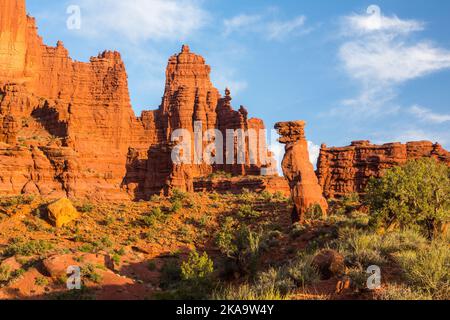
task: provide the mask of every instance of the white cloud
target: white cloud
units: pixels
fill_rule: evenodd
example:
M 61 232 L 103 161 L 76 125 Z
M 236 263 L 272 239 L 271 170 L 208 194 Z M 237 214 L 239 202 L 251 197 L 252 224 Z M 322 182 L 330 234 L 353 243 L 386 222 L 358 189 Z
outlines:
M 443 69 L 450 68 L 450 52 L 434 46 L 430 43 L 424 42 L 412 45 L 407 45 L 403 41 L 381 36 L 377 36 L 374 38 L 357 40 L 345 43 L 340 49 L 340 56 L 344 63 L 345 68 L 351 76 L 362 81 L 379 82 L 390 84 L 400 83 L 414 79 Z
M 306 17 L 301 15 L 289 20 L 279 20 L 269 16 L 270 11 L 265 13 L 251 15 L 243 14 L 238 15 L 229 19 L 225 19 L 223 23 L 224 25 L 224 35 L 228 36 L 234 33 L 239 33 L 243 34 L 250 33 L 258 33 L 268 40 L 282 40 L 290 36 L 296 36 L 305 34 L 310 32 L 313 29 L 305 27 Z
M 440 114 L 432 112 L 431 110 L 417 105 L 410 107 L 409 112 L 419 119 L 420 119 L 424 121 L 434 123 L 441 124 L 445 122 L 449 122 L 450 120 L 450 114 Z
M 224 22 L 225 32 L 224 30 L 224 35 L 229 35 L 234 32 L 238 32 L 243 29 L 244 29 L 248 30 L 249 28 L 254 30 L 255 32 L 259 29 L 257 26 L 261 21 L 263 16 L 259 15 L 252 15 L 242 14 L 229 19 L 225 19 Z
M 93 37 L 115 36 L 119 35 L 133 42 L 137 42 L 149 40 L 183 40 L 202 27 L 208 20 L 208 13 L 201 8 L 199 0 L 130 0 L 126 1 L 118 0 L 106 0 L 102 1 L 92 0 L 80 0 L 82 15 L 82 28 L 78 34 Z
M 317 145 L 310 141 L 308 141 L 308 148 L 310 160 L 311 162 L 316 168 L 318 160 L 320 154 L 321 148 L 319 145 Z
M 306 16 L 299 16 L 291 20 L 285 21 L 274 21 L 269 23 L 267 27 L 267 35 L 269 39 L 280 39 L 284 38 L 292 33 L 300 31 L 305 24 L 306 20 Z M 311 30 L 309 29 L 305 29 L 301 32 L 307 33 Z
M 424 30 L 424 23 L 416 20 L 402 20 L 396 16 L 384 16 L 377 7 L 371 6 L 368 11 L 371 15 L 353 15 L 345 17 L 342 21 L 342 34 L 346 37 L 346 41 L 342 44 L 339 50 L 339 56 L 343 64 L 344 69 L 348 75 L 360 84 L 361 93 L 357 97 L 343 101 L 340 110 L 344 115 L 351 114 L 355 115 L 355 111 L 360 110 L 359 116 L 368 116 L 390 114 L 398 111 L 399 107 L 393 101 L 397 95 L 397 89 L 399 85 L 441 70 L 450 69 L 450 51 L 439 47 L 430 41 L 415 41 L 409 36 L 414 32 Z
M 347 28 L 343 32 L 367 33 L 380 32 L 392 32 L 397 34 L 423 30 L 424 26 L 424 22 L 413 20 L 400 20 L 396 15 L 389 17 L 382 15 L 380 7 L 375 6 L 370 6 L 367 11 L 367 15 L 358 15 L 354 14 L 350 16 L 344 17 Z

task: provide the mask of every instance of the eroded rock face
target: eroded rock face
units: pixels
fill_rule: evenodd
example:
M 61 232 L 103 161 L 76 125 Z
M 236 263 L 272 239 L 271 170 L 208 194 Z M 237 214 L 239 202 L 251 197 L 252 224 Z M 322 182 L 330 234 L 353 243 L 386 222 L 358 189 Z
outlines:
M 404 164 L 409 160 L 417 159 L 425 157 L 432 157 L 450 166 L 450 153 L 443 149 L 441 145 L 426 141 L 414 142 L 410 142 L 406 144 L 396 143 L 392 143 L 381 145 L 376 145 L 372 144 L 368 141 L 354 141 L 349 147 L 329 148 L 325 145 L 322 146 L 318 162 L 318 166 L 317 173 L 320 185 L 323 187 L 324 195 L 328 198 L 333 198 L 355 193 L 363 194 L 368 182 L 371 177 L 381 177 L 385 170 L 400 165 Z
M 245 158 L 242 164 L 238 164 L 238 151 L 234 155 L 233 164 L 207 164 L 203 161 L 196 163 L 194 145 L 191 151 L 190 163 L 176 164 L 171 160 L 172 152 L 178 145 L 177 141 L 172 141 L 172 135 L 175 130 L 182 128 L 189 133 L 192 141 L 199 133 L 201 146 L 204 150 L 215 140 L 206 141 L 207 132 L 214 130 L 220 131 L 224 139 L 223 144 L 223 151 L 215 150 L 215 155 L 222 154 L 222 162 L 226 163 L 227 130 L 242 130 L 246 133 L 250 128 L 256 132 L 265 129 L 264 123 L 259 119 L 249 119 L 247 110 L 242 106 L 237 112 L 231 106 L 231 92 L 227 89 L 223 98 L 218 91 L 212 84 L 210 78 L 210 68 L 205 62 L 204 58 L 191 52 L 189 47 L 185 45 L 179 54 L 172 56 L 169 60 L 166 73 L 166 86 L 162 104 L 158 110 L 147 117 L 153 120 L 153 125 L 158 141 L 150 146 L 147 154 L 137 149 L 130 149 L 128 159 L 129 170 L 125 182 L 130 192 L 134 192 L 137 198 L 148 198 L 151 194 L 167 193 L 174 188 L 186 191 L 194 191 L 194 178 L 206 176 L 218 170 L 238 175 L 260 175 L 263 164 L 260 157 L 255 164 L 251 164 L 250 157 L 250 144 L 248 139 L 244 145 Z M 257 136 L 253 146 L 255 153 L 268 156 L 264 138 Z M 237 141 L 231 141 L 233 149 L 237 149 Z M 195 126 L 200 124 L 201 128 L 196 130 Z M 264 148 L 263 152 L 259 153 L 260 148 Z
M 308 144 L 304 134 L 305 121 L 294 121 L 288 122 L 276 123 L 275 128 L 281 137 L 279 140 L 280 143 L 286 144 L 286 152 L 282 164 L 284 175 L 288 179 L 291 190 L 291 195 L 294 202 L 294 207 L 292 217 L 294 222 L 298 222 L 303 223 L 305 219 L 305 214 L 316 205 L 320 206 L 324 215 L 326 215 L 328 208 L 328 204 L 322 194 L 322 190 L 319 184 L 312 164 L 309 159 Z
M 93 200 L 119 200 L 159 193 L 174 187 L 192 190 L 191 177 L 207 174 L 215 170 L 226 170 L 237 174 L 258 173 L 261 165 L 246 165 L 221 168 L 208 165 L 198 165 L 177 167 L 172 164 L 170 156 L 173 145 L 170 138 L 173 131 L 182 127 L 193 132 L 194 121 L 202 121 L 203 130 L 256 127 L 264 128 L 262 121 L 248 119 L 245 110 L 233 111 L 230 106 L 231 97 L 222 98 L 209 79 L 210 68 L 201 56 L 191 53 L 188 47 L 184 46 L 181 53 L 170 58 L 167 70 L 166 89 L 161 107 L 154 111 L 144 111 L 140 117 L 135 116 L 130 103 L 126 70 L 119 53 L 106 51 L 86 63 L 72 60 L 61 41 L 54 47 L 46 46 L 38 34 L 34 19 L 26 15 L 25 0 L 1 0 L 0 8 L 0 195 L 15 195 L 24 192 L 56 197 L 63 195 L 79 198 L 89 197 Z

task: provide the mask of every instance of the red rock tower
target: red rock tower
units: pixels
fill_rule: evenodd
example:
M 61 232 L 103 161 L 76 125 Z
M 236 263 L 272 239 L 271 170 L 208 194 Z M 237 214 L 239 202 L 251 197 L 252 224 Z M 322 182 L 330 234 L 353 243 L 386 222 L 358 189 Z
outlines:
M 327 215 L 328 206 L 327 202 L 322 193 L 322 189 L 320 186 L 312 164 L 309 157 L 308 146 L 304 131 L 305 125 L 305 121 L 295 121 L 289 122 L 276 123 L 275 127 L 282 138 L 278 139 L 280 143 L 286 144 L 286 152 L 282 164 L 283 171 L 285 176 L 288 180 L 290 185 L 292 198 L 294 202 L 294 207 L 292 215 L 293 222 L 297 222 L 304 223 L 306 212 L 311 209 L 316 205 L 320 206 L 324 215 Z
M 0 80 L 12 77 L 19 77 L 24 75 L 27 46 L 27 39 L 28 19 L 26 15 L 25 0 L 1 0 L 0 3 Z

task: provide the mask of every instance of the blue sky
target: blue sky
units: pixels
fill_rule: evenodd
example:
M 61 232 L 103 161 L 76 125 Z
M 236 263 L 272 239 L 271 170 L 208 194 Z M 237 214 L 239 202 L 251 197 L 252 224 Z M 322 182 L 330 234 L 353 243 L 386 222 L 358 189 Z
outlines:
M 270 129 L 276 121 L 303 119 L 308 122 L 307 136 L 316 146 L 322 143 L 338 146 L 348 145 L 352 140 L 368 139 L 377 143 L 397 141 L 427 140 L 438 141 L 450 150 L 450 18 L 450 1 L 392 0 L 387 1 L 323 0 L 319 1 L 215 0 L 77 0 L 65 1 L 43 0 L 27 0 L 28 12 L 37 18 L 40 32 L 47 44 L 54 45 L 57 40 L 62 40 L 74 59 L 84 61 L 106 49 L 120 51 L 127 67 L 132 105 L 137 114 L 146 109 L 156 109 L 160 103 L 164 88 L 165 69 L 168 57 L 179 51 L 183 43 L 188 43 L 193 51 L 204 56 L 212 68 L 212 78 L 215 85 L 221 92 L 227 85 L 231 88 L 234 106 L 245 105 L 252 116 L 262 118 Z M 69 30 L 66 26 L 68 15 L 66 11 L 69 5 L 79 5 L 81 9 L 81 30 Z

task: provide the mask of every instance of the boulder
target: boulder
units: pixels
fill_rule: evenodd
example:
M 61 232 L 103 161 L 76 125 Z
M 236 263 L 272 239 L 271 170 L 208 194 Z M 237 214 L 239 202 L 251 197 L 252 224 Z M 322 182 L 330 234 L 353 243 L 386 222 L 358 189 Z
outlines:
M 49 205 L 47 209 L 48 211 L 48 217 L 51 222 L 58 228 L 60 228 L 71 223 L 73 221 L 79 218 L 80 216 L 79 212 L 75 208 L 70 200 L 66 198 L 61 198 L 61 199 Z
M 336 251 L 332 250 L 322 250 L 313 260 L 313 265 L 316 267 L 320 274 L 322 279 L 326 280 L 343 275 L 345 272 L 345 259 L 341 254 Z

